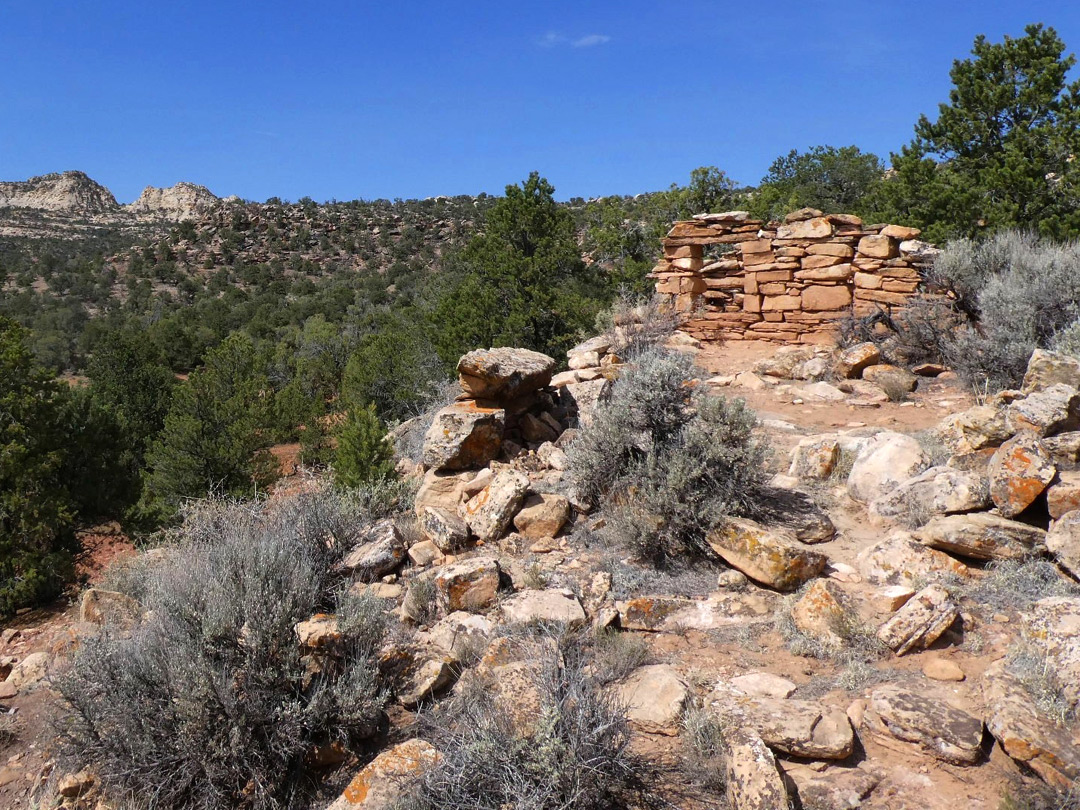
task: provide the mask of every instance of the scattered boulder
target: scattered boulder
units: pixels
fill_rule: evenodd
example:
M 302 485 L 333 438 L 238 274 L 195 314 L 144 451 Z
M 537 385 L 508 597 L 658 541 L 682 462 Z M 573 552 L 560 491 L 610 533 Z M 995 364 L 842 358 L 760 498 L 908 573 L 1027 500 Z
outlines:
M 607 396 L 612 383 L 604 377 L 593 380 L 567 384 L 561 390 L 569 407 L 576 415 L 578 424 L 582 427 L 587 427 L 591 425 L 596 411 L 599 405 Z
M 836 373 L 838 377 L 852 379 L 858 378 L 865 369 L 881 362 L 881 353 L 879 348 L 871 342 L 864 342 L 841 351 L 836 364 Z
M 585 613 L 576 595 L 568 589 L 555 588 L 543 590 L 528 590 L 517 593 L 503 601 L 500 607 L 504 622 L 513 625 L 525 625 L 535 622 L 556 623 L 576 626 L 584 623 L 586 619 Z
M 405 653 L 407 659 L 396 673 L 394 693 L 398 702 L 407 709 L 412 709 L 431 699 L 451 686 L 456 678 L 455 659 L 440 650 L 421 646 L 412 648 Z
M 309 619 L 295 624 L 293 629 L 302 650 L 309 652 L 335 652 L 339 647 L 343 638 L 337 617 L 332 614 L 321 613 L 313 616 Z
M 794 536 L 768 529 L 751 520 L 732 518 L 708 533 L 706 539 L 712 549 L 729 564 L 757 582 L 782 591 L 794 590 L 805 582 L 821 573 L 827 561 L 825 555 L 803 548 Z
M 1014 434 L 1007 425 L 1006 415 L 1003 409 L 989 405 L 979 405 L 962 412 L 945 417 L 934 431 L 938 439 L 953 453 L 959 455 L 967 454 L 986 448 L 999 446 Z
M 959 609 L 945 588 L 935 583 L 916 593 L 887 621 L 878 629 L 877 638 L 900 655 L 914 650 L 925 649 L 935 642 L 959 617 Z
M 903 482 L 915 476 L 930 466 L 930 460 L 916 439 L 908 435 L 887 431 L 875 435 L 859 450 L 847 482 L 849 492 L 856 500 L 868 503 L 886 494 Z
M 786 755 L 816 759 L 839 760 L 850 756 L 854 748 L 854 733 L 847 716 L 842 710 L 826 708 L 810 701 L 783 699 L 757 698 L 742 705 L 746 724 L 755 731 L 769 747 Z
M 1056 470 L 1040 440 L 1034 433 L 1025 432 L 1011 438 L 998 448 L 991 460 L 989 469 L 990 495 L 1001 514 L 1007 517 L 1014 517 L 1029 507 L 1045 490 L 1056 474 Z
M 936 758 L 954 765 L 974 765 L 982 756 L 983 724 L 981 720 L 949 705 L 921 694 L 915 694 L 892 684 L 877 688 L 871 695 L 871 705 L 889 733 L 896 738 L 916 744 Z
M 1069 789 L 1080 775 L 1080 747 L 1076 746 L 1070 733 L 1039 712 L 1030 696 L 1018 680 L 1008 672 L 1005 659 L 991 663 L 984 674 L 983 696 L 987 706 L 986 723 L 987 729 L 1010 757 L 1039 775 L 1045 782 L 1059 789 Z
M 918 382 L 918 377 L 905 369 L 887 364 L 878 364 L 864 368 L 861 378 L 877 385 L 892 396 L 894 392 L 910 393 L 916 389 Z
M 434 576 L 434 582 L 441 607 L 448 613 L 459 611 L 478 612 L 493 605 L 497 594 L 500 578 L 500 568 L 496 559 L 488 557 L 476 557 L 438 569 Z
M 813 582 L 799 599 L 792 607 L 792 618 L 797 628 L 802 632 L 827 644 L 839 647 L 844 644 L 844 628 L 849 625 L 854 615 L 847 596 L 835 582 L 827 579 L 820 579 Z
M 521 506 L 529 487 L 529 477 L 523 473 L 512 469 L 504 469 L 496 473 L 491 482 L 480 492 L 465 503 L 462 507 L 461 512 L 472 533 L 482 542 L 489 543 L 496 541 L 504 534 Z
M 664 663 L 640 667 L 632 672 L 615 690 L 619 700 L 626 708 L 626 716 L 631 724 L 648 733 L 675 735 L 679 730 L 679 722 L 690 695 L 689 689 L 686 683 L 675 669 Z
M 466 522 L 455 513 L 442 508 L 428 506 L 423 509 L 419 519 L 420 529 L 441 552 L 452 552 L 465 546 L 468 540 L 469 531 Z
M 788 807 L 788 794 L 786 784 L 771 750 L 759 736 L 748 729 L 736 728 L 727 733 L 724 740 L 725 766 L 725 780 L 728 802 L 732 810 L 775 810 Z
M 450 404 L 439 411 L 425 435 L 422 460 L 425 466 L 438 470 L 460 470 L 484 466 L 497 457 L 501 449 L 506 415 L 503 409 L 479 404 L 471 400 Z
M 950 682 L 961 682 L 965 680 L 965 673 L 956 663 L 948 659 L 937 657 L 927 658 L 923 664 L 922 669 L 924 675 L 931 680 Z
M 1057 477 L 1047 490 L 1047 505 L 1049 513 L 1052 519 L 1057 520 L 1065 514 L 1080 508 L 1080 471 L 1059 471 Z
M 341 567 L 361 580 L 370 582 L 394 571 L 401 565 L 405 558 L 406 552 L 404 541 L 396 525 L 390 520 L 382 520 L 375 524 L 360 539 L 357 545 L 346 554 L 341 563 Z
M 1024 398 L 1015 400 L 1009 404 L 1006 410 L 1006 421 L 1010 430 L 1015 433 L 1027 430 L 1044 437 L 1060 432 L 1076 430 L 1080 425 L 1080 392 L 1074 387 L 1063 384 L 1056 384 L 1045 389 L 1033 392 Z
M 1065 354 L 1038 348 L 1031 355 L 1021 387 L 1021 392 L 1026 395 L 1046 390 L 1060 383 L 1075 389 L 1080 388 L 1080 360 Z
M 410 739 L 381 753 L 355 776 L 339 798 L 330 805 L 328 810 L 390 810 L 400 799 L 402 780 L 414 777 L 435 766 L 441 759 L 439 752 L 427 742 L 419 739 Z
M 870 503 L 868 511 L 878 516 L 895 519 L 920 515 L 936 515 L 970 511 L 989 507 L 991 503 L 988 482 L 984 476 L 945 466 L 928 468 L 916 476 L 901 483 L 890 491 Z
M 802 439 L 792 453 L 792 459 L 788 474 L 801 479 L 821 480 L 829 477 L 833 470 L 840 456 L 840 444 L 835 437 L 819 437 Z
M 1080 577 L 1080 510 L 1067 513 L 1053 522 L 1045 537 L 1045 543 L 1047 550 L 1053 554 L 1058 563 L 1075 577 Z
M 541 494 L 529 496 L 513 520 L 514 527 L 521 535 L 532 540 L 556 537 L 570 517 L 570 504 L 567 498 L 554 494 Z
M 797 689 L 796 684 L 787 679 L 768 672 L 755 672 L 733 677 L 729 683 L 731 687 L 748 696 L 781 699 L 789 698 Z
M 1045 656 L 1047 663 L 1060 685 L 1062 695 L 1074 711 L 1080 702 L 1080 597 L 1048 597 L 1037 601 L 1027 610 L 1021 613 L 1026 638 Z
M 80 601 L 80 621 L 93 624 L 128 630 L 140 621 L 143 613 L 141 605 L 133 598 L 122 593 L 96 588 L 90 588 L 83 592 Z
M 414 499 L 414 510 L 418 519 L 422 519 L 424 509 L 430 506 L 452 512 L 457 512 L 462 499 L 464 489 L 475 476 L 468 472 L 450 472 L 434 470 L 427 470 Z
M 1039 551 L 1048 543 L 1047 532 L 1039 528 L 990 513 L 974 513 L 972 514 L 939 516 L 932 519 L 914 534 L 918 541 L 932 548 L 979 560 L 1021 559 Z
M 865 549 L 857 556 L 856 565 L 863 578 L 873 585 L 905 585 L 909 586 L 943 577 L 954 576 L 965 578 L 971 574 L 967 566 L 944 553 L 930 548 L 920 543 L 908 532 L 896 531 L 879 543 Z
M 1075 470 L 1080 464 L 1080 431 L 1067 431 L 1043 439 L 1043 444 L 1052 461 L 1059 471 L 1064 470 Z
M 513 348 L 495 348 L 484 350 L 474 350 L 460 358 L 457 369 L 462 390 L 469 398 L 509 402 L 517 400 L 546 386 L 550 383 L 556 364 L 554 359 L 541 353 L 525 349 Z
M 450 614 L 438 622 L 422 636 L 423 640 L 446 653 L 456 664 L 465 661 L 479 649 L 485 648 L 495 629 L 494 624 L 484 616 L 463 611 L 458 611 Z
M 36 685 L 46 677 L 51 660 L 49 653 L 39 651 L 28 654 L 14 665 L 5 682 L 9 684 L 17 691 L 23 691 L 28 687 Z

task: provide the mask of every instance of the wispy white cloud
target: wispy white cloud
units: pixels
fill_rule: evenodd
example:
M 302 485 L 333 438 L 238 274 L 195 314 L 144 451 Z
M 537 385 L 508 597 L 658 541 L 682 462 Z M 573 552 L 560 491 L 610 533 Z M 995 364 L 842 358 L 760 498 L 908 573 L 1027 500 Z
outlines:
M 576 48 L 588 48 L 602 45 L 611 41 L 611 37 L 604 34 L 590 34 L 576 38 L 572 38 L 555 31 L 549 31 L 536 40 L 539 47 L 550 48 L 568 46 Z
M 602 34 L 591 34 L 579 38 L 573 41 L 572 45 L 576 48 L 581 48 L 592 47 L 602 45 L 607 43 L 611 40 L 610 36 Z

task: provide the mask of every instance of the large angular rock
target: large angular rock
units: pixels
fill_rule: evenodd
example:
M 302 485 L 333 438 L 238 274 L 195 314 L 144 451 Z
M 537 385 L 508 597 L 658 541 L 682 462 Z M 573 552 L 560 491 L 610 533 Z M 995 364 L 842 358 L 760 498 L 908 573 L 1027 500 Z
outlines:
M 896 393 L 908 393 L 913 391 L 917 388 L 918 379 L 915 375 L 902 368 L 887 364 L 877 364 L 866 368 L 862 374 L 862 379 L 874 383 L 892 396 Z
M 928 516 L 970 511 L 989 507 L 991 503 L 988 483 L 985 476 L 948 467 L 931 467 L 916 476 L 901 483 L 893 489 L 870 503 L 869 510 L 872 514 L 893 519 L 916 516 Z
M 326 810 L 390 810 L 400 800 L 402 780 L 414 777 L 435 766 L 441 759 L 439 752 L 427 742 L 420 739 L 411 739 L 383 752 L 357 774 L 344 791 Z
M 1057 520 L 1065 514 L 1080 508 L 1080 471 L 1063 471 L 1059 470 L 1057 478 L 1047 489 L 1047 505 L 1049 513 L 1052 519 Z
M 917 441 L 910 436 L 886 431 L 876 435 L 859 451 L 848 478 L 848 492 L 857 500 L 868 503 L 886 494 L 904 481 L 910 479 L 930 466 L 930 460 Z
M 500 408 L 490 407 L 468 400 L 454 403 L 438 411 L 425 437 L 422 460 L 425 466 L 438 470 L 460 470 L 484 466 L 499 455 L 505 424 L 505 411 Z
M 342 568 L 350 572 L 360 580 L 370 582 L 394 571 L 402 564 L 406 555 L 406 548 L 400 532 L 391 519 L 378 522 L 361 537 L 359 543 L 344 556 L 341 563 Z
M 434 582 L 441 607 L 448 613 L 459 611 L 478 612 L 494 604 L 500 582 L 500 568 L 496 559 L 488 557 L 476 557 L 438 569 L 434 577 Z
M 786 784 L 771 750 L 758 735 L 747 729 L 735 728 L 726 734 L 724 739 L 725 767 L 725 780 L 728 803 L 732 810 L 779 810 L 788 807 L 788 794 Z
M 47 676 L 51 660 L 51 656 L 46 652 L 39 651 L 28 654 L 13 666 L 5 682 L 17 691 L 22 691 L 29 687 L 34 686 L 40 682 Z
M 598 379 L 568 384 L 561 389 L 569 408 L 576 413 L 578 425 L 586 428 L 592 424 L 595 413 L 601 402 L 605 400 L 611 388 L 611 382 L 604 377 Z
M 523 536 L 533 540 L 556 537 L 570 517 L 570 505 L 568 499 L 563 496 L 555 494 L 541 494 L 528 497 L 513 520 L 514 528 Z
M 422 641 L 435 647 L 445 653 L 456 663 L 466 661 L 478 652 L 486 647 L 495 630 L 494 624 L 487 617 L 463 611 L 458 611 L 450 614 L 435 624 L 428 632 L 417 635 Z
M 429 470 L 425 474 L 414 499 L 414 511 L 419 520 L 428 506 L 456 513 L 463 498 L 463 489 L 475 474 L 468 472 L 449 472 Z
M 815 436 L 801 440 L 792 453 L 792 458 L 788 474 L 797 478 L 813 480 L 821 480 L 829 477 L 833 470 L 840 456 L 840 444 L 835 437 L 825 436 Z
M 1049 597 L 1037 601 L 1027 610 L 1021 614 L 1026 638 L 1045 656 L 1047 663 L 1060 685 L 1062 696 L 1073 711 L 1080 705 L 1080 597 Z
M 430 506 L 424 508 L 419 518 L 419 523 L 422 533 L 442 552 L 452 552 L 463 547 L 468 541 L 468 526 L 458 514 L 445 509 Z
M 1052 461 L 1059 471 L 1063 470 L 1076 470 L 1080 464 L 1080 431 L 1069 431 L 1044 438 L 1042 443 L 1050 456 Z
M 802 632 L 825 643 L 840 647 L 845 643 L 844 630 L 851 622 L 855 615 L 847 597 L 836 583 L 831 580 L 820 579 L 813 582 L 792 607 L 792 618 L 797 628 Z
M 685 681 L 673 667 L 665 664 L 655 664 L 641 667 L 633 671 L 615 690 L 620 703 L 626 706 L 626 716 L 631 724 L 646 732 L 670 735 L 678 734 L 680 719 L 690 697 L 689 689 Z
M 699 630 L 704 631 L 727 627 L 768 623 L 778 601 L 777 595 L 766 592 L 753 593 L 718 593 L 705 600 L 663 595 L 641 596 L 616 603 L 620 627 L 625 630 L 653 632 L 681 632 L 687 630 Z
M 936 583 L 928 586 L 914 595 L 887 621 L 878 629 L 877 638 L 900 655 L 915 650 L 925 649 L 935 642 L 959 617 L 958 607 L 944 587 Z
M 854 747 L 854 733 L 845 711 L 838 709 L 831 709 L 810 701 L 783 699 L 758 698 L 741 705 L 747 723 L 770 748 L 790 756 L 832 760 L 844 759 L 852 754 Z
M 1017 679 L 1007 672 L 1005 659 L 990 664 L 985 673 L 983 695 L 986 705 L 986 725 L 988 730 L 1010 757 L 1036 773 L 1047 783 L 1057 788 L 1068 789 L 1080 775 L 1080 747 L 1076 746 L 1070 733 L 1039 712 L 1031 697 Z
M 940 516 L 934 518 L 913 534 L 920 542 L 935 549 L 979 560 L 1021 559 L 1040 551 L 1047 543 L 1047 532 L 1039 528 L 990 513 L 972 513 L 974 514 Z
M 462 506 L 461 513 L 473 535 L 485 543 L 491 543 L 502 537 L 520 508 L 529 489 L 529 477 L 523 473 L 512 469 L 503 469 L 498 472 L 487 486 Z
M 712 549 L 730 565 L 760 583 L 782 591 L 793 590 L 822 571 L 827 561 L 826 556 L 802 547 L 794 536 L 768 529 L 750 520 L 732 518 L 707 534 L 706 539 Z
M 1080 510 L 1067 513 L 1060 518 L 1053 522 L 1045 537 L 1045 544 L 1048 551 L 1053 554 L 1058 563 L 1075 577 L 1080 578 Z
M 921 694 L 911 693 L 893 684 L 877 688 L 871 695 L 871 705 L 889 733 L 896 738 L 916 744 L 935 758 L 956 765 L 974 765 L 981 757 L 983 724 L 981 720 L 949 705 Z
M 526 625 L 537 622 L 562 624 L 577 626 L 585 622 L 586 616 L 580 602 L 574 593 L 567 589 L 556 588 L 543 590 L 528 590 L 517 593 L 503 601 L 500 607 L 503 619 L 509 625 Z
M 989 405 L 980 405 L 944 418 L 934 432 L 942 443 L 954 454 L 962 455 L 986 448 L 999 446 L 1014 434 L 1007 425 L 1006 415 L 1003 409 Z
M 541 353 L 525 349 L 513 348 L 496 348 L 472 351 L 460 358 L 457 369 L 462 390 L 468 397 L 505 402 L 511 402 L 546 386 L 550 383 L 556 364 L 554 359 Z
M 457 675 L 457 671 L 454 658 L 437 648 L 413 645 L 408 649 L 402 652 L 393 678 L 395 698 L 403 707 L 410 709 L 417 707 L 443 692 L 453 684 Z
M 1074 389 L 1080 388 L 1080 360 L 1064 354 L 1042 349 L 1036 349 L 1029 360 L 1026 372 L 1020 389 L 1025 395 L 1044 390 L 1058 384 L 1064 384 Z
M 930 548 L 920 543 L 909 532 L 897 531 L 878 543 L 865 549 L 857 555 L 856 566 L 863 578 L 871 584 L 881 586 L 904 585 L 911 586 L 928 581 L 952 576 L 964 578 L 970 576 L 970 570 L 962 563 L 942 552 Z
M 797 369 L 815 356 L 815 346 L 785 346 L 777 349 L 771 356 L 757 361 L 753 367 L 753 372 L 758 375 L 783 379 L 801 379 L 797 375 Z
M 990 495 L 1001 514 L 1007 517 L 1013 517 L 1023 512 L 1043 493 L 1056 474 L 1056 470 L 1040 440 L 1034 433 L 1026 432 L 1017 435 L 1000 446 L 992 457 L 988 473 L 990 481 Z
M 1056 384 L 1045 389 L 1031 393 L 1026 398 L 1014 400 L 1007 408 L 1006 417 L 1008 428 L 1015 433 L 1027 430 L 1037 433 L 1041 437 L 1049 436 L 1057 433 L 1076 430 L 1080 425 L 1080 392 L 1074 387 L 1063 384 Z
M 337 651 L 343 639 L 341 630 L 336 614 L 319 613 L 306 620 L 296 623 L 293 629 L 302 650 L 309 652 L 317 651 L 322 652 L 333 652 Z
M 851 347 L 840 352 L 836 366 L 836 373 L 838 377 L 852 379 L 860 378 L 864 369 L 881 362 L 881 351 L 874 343 L 864 342 Z

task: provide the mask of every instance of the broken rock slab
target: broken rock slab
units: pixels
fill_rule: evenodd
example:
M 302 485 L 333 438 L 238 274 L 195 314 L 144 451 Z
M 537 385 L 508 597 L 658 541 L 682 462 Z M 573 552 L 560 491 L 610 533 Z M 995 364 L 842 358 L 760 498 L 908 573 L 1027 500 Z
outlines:
M 500 608 L 504 621 L 511 625 L 524 625 L 537 622 L 563 624 L 570 626 L 579 626 L 585 622 L 586 615 L 576 595 L 571 590 L 560 588 L 541 590 L 528 590 L 517 593 L 503 601 Z
M 915 539 L 932 548 L 970 558 L 980 560 L 1022 559 L 1040 551 L 1046 546 L 1048 538 L 1046 530 L 990 513 L 971 513 L 935 517 L 914 533 Z
M 1023 512 L 1043 493 L 1056 475 L 1056 469 L 1038 436 L 1030 431 L 1015 436 L 1000 446 L 994 454 L 989 465 L 990 494 L 1000 513 L 1006 517 L 1013 517 Z
M 1045 544 L 1047 549 L 1055 558 L 1060 565 L 1075 577 L 1080 577 L 1080 509 L 1065 514 L 1053 522 L 1045 537 Z
M 1066 431 L 1073 431 L 1080 427 L 1080 392 L 1075 387 L 1063 384 L 1055 384 L 1046 389 L 1031 393 L 1024 398 L 1015 400 L 1006 408 L 1006 418 L 1009 429 L 1016 433 L 1027 430 L 1034 432 L 1042 438 Z
M 736 728 L 725 734 L 723 747 L 725 755 L 725 780 L 728 803 L 733 810 L 780 810 L 787 807 L 789 798 L 785 780 L 779 769 L 774 755 L 762 739 L 752 731 L 744 728 Z
M 732 518 L 708 533 L 706 539 L 712 549 L 727 563 L 755 581 L 781 591 L 791 591 L 821 573 L 827 562 L 826 555 L 804 548 L 793 535 L 769 529 L 751 520 Z
M 870 503 L 869 510 L 873 515 L 893 519 L 900 519 L 908 516 L 949 514 L 984 509 L 991 505 L 988 482 L 984 476 L 944 466 L 929 468 L 916 476 L 901 483 L 889 492 Z
M 441 755 L 431 744 L 419 739 L 411 739 L 383 752 L 357 774 L 339 797 L 329 806 L 327 810 L 390 810 L 400 799 L 402 780 L 416 776 L 433 767 L 441 760 Z
M 874 436 L 860 449 L 852 467 L 847 483 L 849 492 L 856 500 L 867 503 L 885 495 L 901 483 L 917 475 L 930 466 L 930 460 L 916 439 L 908 435 L 886 431 Z
M 437 470 L 462 470 L 484 466 L 500 454 L 505 424 L 505 411 L 501 408 L 484 405 L 472 400 L 466 400 L 449 405 L 439 411 L 425 435 L 422 459 L 424 466 Z
M 458 611 L 479 612 L 493 605 L 497 595 L 500 578 L 500 568 L 496 559 L 491 557 L 476 557 L 438 569 L 433 578 L 440 605 L 447 614 Z
M 406 555 L 406 548 L 400 532 L 392 520 L 384 520 L 378 522 L 361 537 L 358 544 L 346 554 L 341 563 L 341 567 L 362 581 L 370 582 L 394 571 L 403 563 Z
M 517 348 L 495 348 L 472 351 L 460 358 L 457 369 L 462 390 L 468 397 L 506 402 L 517 400 L 546 386 L 550 383 L 556 364 L 553 358 L 538 352 Z
M 619 616 L 619 625 L 622 629 L 652 632 L 677 632 L 685 630 L 708 630 L 727 627 L 769 623 L 779 597 L 767 592 L 752 593 L 717 593 L 706 599 L 699 600 L 665 595 L 641 596 L 617 602 L 615 606 Z
M 1074 389 L 1080 388 L 1080 360 L 1065 354 L 1042 349 L 1035 349 L 1030 358 L 1021 387 L 1021 392 L 1026 395 L 1045 390 L 1059 384 L 1063 384 Z
M 934 432 L 939 439 L 953 454 L 963 455 L 987 448 L 999 446 L 1013 435 L 1007 424 L 1004 410 L 990 405 L 979 405 L 962 412 L 945 417 Z
M 826 644 L 841 648 L 845 641 L 844 628 L 850 625 L 855 615 L 849 599 L 836 582 L 826 579 L 820 579 L 813 582 L 792 607 L 791 615 L 795 625 L 801 632 Z
M 901 585 L 912 586 L 922 582 L 953 576 L 966 579 L 971 573 L 967 566 L 947 554 L 928 547 L 917 541 L 912 534 L 904 531 L 896 531 L 878 543 L 863 550 L 856 558 L 856 566 L 863 578 L 871 584 L 882 586 Z
M 936 758 L 954 765 L 972 765 L 978 762 L 982 754 L 983 721 L 941 701 L 910 692 L 894 684 L 877 688 L 871 695 L 871 705 L 888 732 L 898 739 L 916 744 Z
M 620 703 L 627 707 L 626 717 L 631 724 L 648 733 L 674 735 L 678 733 L 681 718 L 690 696 L 689 688 L 677 670 L 667 664 L 655 664 L 640 667 L 632 672 L 615 690 Z
M 935 583 L 918 592 L 910 599 L 887 621 L 878 629 L 877 638 L 900 655 L 915 650 L 925 649 L 935 642 L 959 617 L 959 608 L 944 587 Z
M 503 469 L 498 472 L 487 486 L 461 506 L 460 514 L 468 525 L 471 533 L 484 543 L 491 543 L 503 536 L 520 508 L 529 489 L 530 483 L 527 475 L 514 469 Z
M 1046 597 L 1037 601 L 1021 614 L 1025 636 L 1045 657 L 1061 688 L 1062 695 L 1074 711 L 1080 703 L 1080 597 Z

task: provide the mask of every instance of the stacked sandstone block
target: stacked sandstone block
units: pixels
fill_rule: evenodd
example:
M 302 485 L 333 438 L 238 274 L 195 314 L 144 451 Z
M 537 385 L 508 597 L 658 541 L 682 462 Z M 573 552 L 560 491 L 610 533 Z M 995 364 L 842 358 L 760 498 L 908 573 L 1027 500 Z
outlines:
M 664 257 L 653 271 L 657 293 L 668 298 L 668 303 L 685 316 L 683 329 L 698 339 L 762 339 L 790 342 L 819 342 L 831 339 L 837 322 L 849 314 L 864 315 L 878 308 L 893 309 L 906 305 L 917 290 L 935 249 L 915 239 L 919 230 L 895 225 L 864 225 L 860 218 L 843 214 L 825 215 L 813 209 L 804 209 L 788 216 L 784 223 L 756 221 L 742 211 L 697 215 L 691 220 L 677 222 L 663 241 Z

